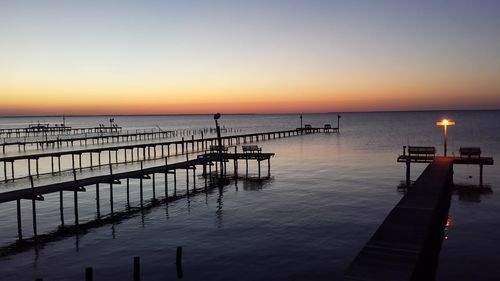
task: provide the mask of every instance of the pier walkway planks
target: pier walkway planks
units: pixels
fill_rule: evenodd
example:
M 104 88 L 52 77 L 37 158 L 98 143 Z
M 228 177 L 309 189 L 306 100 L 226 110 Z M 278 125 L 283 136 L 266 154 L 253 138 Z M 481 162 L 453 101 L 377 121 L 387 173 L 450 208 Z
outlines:
M 40 195 L 62 191 L 85 191 L 80 189 L 81 187 L 103 183 L 108 183 L 129 178 L 144 178 L 145 176 L 153 174 L 166 173 L 171 170 L 184 169 L 201 165 L 208 165 L 212 162 L 221 161 L 217 153 L 209 153 L 201 155 L 195 159 L 170 164 L 166 164 L 128 171 L 90 177 L 43 185 L 32 188 L 24 188 L 0 193 L 0 203 L 8 202 L 23 199 L 32 199 L 34 195 Z M 255 160 L 260 161 L 269 159 L 275 155 L 274 153 L 222 153 L 223 160 Z
M 433 161 L 422 173 L 413 186 L 390 213 L 349 267 L 344 277 L 345 281 L 376 281 L 433 280 L 437 258 L 442 238 L 442 229 L 449 207 L 449 202 L 452 188 L 453 166 L 454 159 L 446 157 L 435 157 Z

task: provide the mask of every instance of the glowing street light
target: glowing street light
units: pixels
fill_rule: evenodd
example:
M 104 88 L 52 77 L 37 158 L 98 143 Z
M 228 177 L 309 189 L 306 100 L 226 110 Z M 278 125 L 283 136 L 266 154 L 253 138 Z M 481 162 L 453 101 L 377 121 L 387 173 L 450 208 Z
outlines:
M 455 125 L 455 122 L 447 119 L 446 118 L 441 121 L 436 122 L 436 125 L 441 126 L 443 126 L 444 132 L 444 156 L 447 156 L 447 127 Z

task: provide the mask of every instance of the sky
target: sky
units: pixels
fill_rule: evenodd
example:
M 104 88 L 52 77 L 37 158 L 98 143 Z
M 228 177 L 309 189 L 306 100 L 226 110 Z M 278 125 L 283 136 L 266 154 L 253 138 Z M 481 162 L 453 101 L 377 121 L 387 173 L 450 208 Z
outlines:
M 469 109 L 500 109 L 500 1 L 478 0 L 405 1 L 263 0 L 224 0 L 132 1 L 122 0 L 50 1 L 0 0 L 0 115 L 142 114 L 237 113 L 265 113 Z

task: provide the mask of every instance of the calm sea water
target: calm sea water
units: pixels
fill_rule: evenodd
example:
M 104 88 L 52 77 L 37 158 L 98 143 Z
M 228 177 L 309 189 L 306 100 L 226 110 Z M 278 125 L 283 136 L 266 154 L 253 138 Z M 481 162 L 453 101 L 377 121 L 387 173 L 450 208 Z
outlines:
M 264 151 L 277 153 L 271 162 L 271 179 L 262 182 L 241 180 L 233 182 L 222 190 L 215 190 L 175 201 L 166 206 L 160 206 L 117 223 L 92 229 L 85 233 L 45 244 L 37 249 L 31 249 L 0 258 L 0 280 L 34 280 L 37 276 L 49 280 L 83 280 L 84 267 L 93 266 L 96 280 L 131 280 L 133 256 L 141 256 L 143 280 L 175 280 L 175 251 L 177 246 L 184 246 L 184 280 L 340 280 L 345 270 L 403 194 L 397 191 L 398 184 L 404 179 L 404 166 L 395 162 L 404 145 L 435 145 L 442 154 L 442 129 L 435 126 L 435 122 L 445 116 L 455 119 L 457 125 L 449 129 L 449 151 L 455 154 L 460 146 L 481 146 L 484 155 L 500 159 L 500 111 L 468 111 L 461 112 L 347 113 L 341 115 L 341 134 L 316 134 L 261 142 Z M 485 194 L 453 194 L 450 211 L 450 220 L 440 257 L 437 280 L 499 280 L 500 197 L 498 193 L 500 174 L 497 166 L 485 167 L 485 183 L 491 186 L 492 192 Z M 163 129 L 179 129 L 213 127 L 213 118 L 207 115 L 190 116 L 115 116 L 117 124 L 132 130 L 159 126 Z M 220 124 L 246 132 L 291 129 L 300 126 L 298 115 L 223 115 Z M 59 221 L 57 196 L 47 195 L 44 201 L 37 203 L 39 232 L 44 233 L 56 230 Z M 15 204 L 0 204 L 0 246 L 6 246 L 16 239 Z M 81 220 L 92 220 L 95 216 L 95 190 L 89 187 L 86 192 L 79 195 Z M 455 169 L 454 182 L 466 185 L 478 184 L 478 167 L 458 165 Z M 31 122 L 61 122 L 61 118 L 0 118 L 0 127 L 24 126 Z M 74 127 L 85 127 L 107 122 L 109 117 L 68 117 L 65 122 Z M 336 126 L 336 114 L 305 114 L 303 123 L 318 126 L 328 123 Z M 23 224 L 25 235 L 30 236 L 30 201 L 23 202 Z M 125 209 L 124 188 L 115 185 L 115 209 Z M 72 222 L 72 196 L 65 199 L 66 223 Z M 109 209 L 104 185 L 101 189 L 102 212 Z M 425 166 L 414 164 L 412 178 L 416 179 Z M 138 203 L 137 183 L 132 183 L 133 205 Z M 185 177 L 180 175 L 178 190 L 185 188 Z M 151 198 L 151 186 L 146 185 L 146 198 Z M 162 186 L 163 176 L 158 176 L 157 185 Z M 202 188 L 203 180 L 199 177 L 196 184 Z M 251 166 L 250 173 L 255 175 L 257 167 Z M 171 161 L 182 161 L 182 156 Z

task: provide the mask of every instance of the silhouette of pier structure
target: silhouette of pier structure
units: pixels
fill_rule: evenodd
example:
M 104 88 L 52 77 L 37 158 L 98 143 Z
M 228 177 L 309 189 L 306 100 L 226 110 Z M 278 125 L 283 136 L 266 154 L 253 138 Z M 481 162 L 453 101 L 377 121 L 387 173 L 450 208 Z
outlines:
M 75 144 L 84 145 L 93 144 L 91 145 L 119 142 L 124 142 L 145 140 L 149 139 L 166 138 L 172 137 L 178 135 L 178 132 L 174 131 L 166 131 L 152 129 L 148 131 L 145 130 L 140 132 L 137 130 L 134 132 L 120 133 L 122 132 L 108 134 L 98 133 L 94 133 L 90 134 L 86 133 L 82 136 L 68 137 L 59 137 L 50 139 L 46 138 L 41 140 L 30 140 L 32 141 L 25 140 L 19 141 L 19 140 L 7 142 L 4 138 L 4 142 L 0 144 L 2 147 L 2 152 L 6 154 L 6 147 L 13 146 L 17 146 L 18 151 L 26 151 L 26 146 L 30 146 L 36 148 L 37 150 L 42 149 L 56 148 L 74 146 Z
M 118 190 L 127 194 L 127 210 L 130 210 L 130 197 L 131 180 L 139 181 L 139 209 L 144 208 L 144 180 L 150 180 L 153 194 L 152 202 L 167 202 L 176 198 L 196 193 L 196 171 L 201 169 L 201 176 L 205 181 L 205 188 L 220 185 L 228 182 L 228 165 L 232 164 L 233 170 L 232 177 L 239 178 L 239 167 L 243 161 L 245 165 L 244 178 L 249 178 L 249 162 L 257 163 L 257 179 L 268 179 L 271 174 L 270 160 L 275 154 L 262 152 L 262 148 L 251 144 L 255 142 L 322 132 L 332 131 L 328 129 L 308 130 L 297 129 L 221 136 L 220 140 L 223 147 L 219 149 L 217 137 L 205 138 L 202 133 L 200 138 L 196 138 L 192 134 L 190 139 L 183 138 L 177 141 L 162 141 L 91 148 L 41 152 L 0 157 L 0 162 L 4 163 L 4 182 L 12 183 L 13 187 L 0 194 L 0 203 L 16 202 L 18 235 L 18 239 L 25 241 L 23 234 L 21 200 L 31 200 L 33 231 L 33 242 L 38 237 L 37 224 L 37 202 L 43 201 L 46 194 L 59 194 L 60 227 L 67 230 L 64 207 L 68 192 L 73 195 L 74 223 L 70 228 L 76 228 L 80 225 L 79 214 L 78 194 L 86 191 L 91 187 L 95 187 L 97 220 L 101 219 L 100 194 L 99 185 L 109 185 L 109 216 L 113 217 L 115 213 L 113 194 L 117 191 L 116 186 L 127 186 Z M 20 178 L 14 175 L 14 161 L 27 161 L 27 181 L 13 183 Z M 43 158 L 49 158 L 51 162 L 49 174 L 50 181 L 41 181 L 38 161 Z M 186 192 L 179 195 L 177 191 L 177 174 L 179 170 L 186 171 Z M 159 196 L 155 179 L 157 174 L 164 174 L 164 196 Z M 176 155 L 185 155 L 188 160 L 175 163 L 167 163 L 168 157 Z M 157 159 L 165 159 L 165 164 L 144 167 L 145 162 Z M 92 173 L 81 173 L 81 169 L 91 169 L 106 166 L 109 170 Z M 61 160 L 63 156 L 71 156 L 71 167 L 61 168 Z M 139 162 L 141 168 L 124 166 L 117 165 L 132 162 Z M 81 156 L 86 153 L 90 159 L 86 165 L 82 165 Z M 262 162 L 267 162 L 267 175 L 262 175 Z M 118 161 L 118 152 L 123 152 L 123 162 Z M 7 163 L 12 170 L 10 179 L 7 172 Z M 31 168 L 31 161 L 35 161 L 35 173 Z M 195 158 L 189 159 L 189 153 L 195 153 Z M 108 152 L 106 157 L 102 157 L 103 152 Z M 238 152 L 238 145 L 241 145 L 241 152 Z M 194 182 L 191 189 L 189 181 Z M 173 188 L 173 193 L 169 192 L 169 188 Z M 168 178 L 173 175 L 173 180 Z
M 482 165 L 493 165 L 493 159 L 489 157 L 481 157 L 480 148 L 460 148 L 460 157 L 451 157 L 435 156 L 435 147 L 409 147 L 407 155 L 405 147 L 402 155 L 397 158 L 397 162 L 406 163 L 407 167 L 406 177 L 408 186 L 407 192 L 379 227 L 348 268 L 344 276 L 344 280 L 351 281 L 434 280 L 446 221 L 448 213 L 453 186 L 453 165 L 458 164 L 480 165 L 481 178 L 480 182 L 482 186 Z M 429 164 L 411 187 L 409 182 L 410 163 L 427 163 Z
M 398 156 L 397 162 L 406 164 L 406 186 L 411 186 L 411 163 L 432 163 L 436 157 L 436 147 L 409 146 L 407 150 L 405 145 L 403 148 L 403 155 Z M 481 157 L 481 149 L 478 147 L 461 147 L 459 150 L 461 156 L 455 157 L 446 156 L 451 160 L 453 164 L 475 165 L 479 166 L 479 185 L 483 187 L 483 165 L 494 165 L 493 157 Z
M 4 137 L 8 138 L 15 137 L 51 135 L 72 134 L 99 133 L 107 133 L 118 132 L 122 130 L 122 127 L 114 125 L 112 126 L 85 127 L 79 128 L 73 128 L 69 126 L 63 125 L 52 125 L 47 123 L 43 124 L 37 123 L 39 124 L 31 124 L 27 127 L 5 128 L 0 128 L 0 137 Z
M 121 185 L 124 180 L 126 184 L 127 202 L 127 208 L 130 208 L 130 180 L 139 180 L 140 196 L 140 208 L 144 208 L 144 180 L 152 180 L 153 201 L 158 200 L 156 189 L 155 175 L 164 174 L 164 201 L 169 201 L 172 196 L 177 198 L 177 170 L 186 170 L 186 192 L 183 196 L 189 196 L 192 191 L 196 193 L 196 168 L 202 166 L 202 175 L 205 180 L 205 187 L 212 186 L 214 178 L 218 180 L 227 178 L 227 163 L 233 161 L 234 172 L 233 176 L 238 178 L 238 161 L 244 160 L 246 164 L 246 177 L 248 177 L 248 162 L 252 160 L 258 162 L 258 178 L 261 179 L 261 161 L 267 161 L 267 174 L 266 178 L 270 178 L 270 158 L 276 154 L 248 151 L 238 154 L 236 146 L 234 153 L 226 152 L 221 154 L 209 151 L 199 155 L 194 159 L 168 164 L 165 157 L 165 164 L 146 168 L 141 164 L 141 168 L 129 171 L 113 173 L 113 166 L 110 165 L 110 174 L 81 178 L 77 178 L 75 169 L 73 173 L 73 179 L 45 185 L 35 186 L 33 177 L 30 176 L 30 187 L 0 193 L 0 203 L 16 201 L 17 207 L 18 240 L 23 240 L 21 209 L 21 200 L 32 200 L 32 216 L 34 239 L 38 237 L 37 224 L 36 201 L 44 201 L 44 194 L 59 193 L 61 226 L 65 227 L 64 200 L 64 192 L 73 192 L 74 220 L 74 226 L 79 226 L 79 220 L 78 193 L 87 191 L 88 186 L 95 186 L 97 219 L 101 219 L 100 196 L 99 185 L 109 185 L 110 215 L 113 216 L 115 211 L 113 199 L 114 190 L 112 186 Z M 169 174 L 173 174 L 173 195 L 169 197 Z M 192 171 L 193 188 L 190 192 L 190 171 Z M 217 162 L 223 162 L 223 170 L 218 170 Z M 212 172 L 212 166 L 216 168 Z
M 77 169 L 81 170 L 87 168 L 91 169 L 102 165 L 134 162 L 142 160 L 152 160 L 174 155 L 182 155 L 189 152 L 194 152 L 203 151 L 211 145 L 214 145 L 218 142 L 216 137 L 205 138 L 202 132 L 200 139 L 191 134 L 191 138 L 172 141 L 164 141 L 146 142 L 107 146 L 100 146 L 89 148 L 58 150 L 13 155 L 0 157 L 0 162 L 3 166 L 3 181 L 6 182 L 33 175 L 37 177 L 41 176 L 39 161 L 44 158 L 50 158 L 50 170 L 44 171 L 53 175 L 60 173 L 66 170 Z M 231 135 L 226 135 L 221 138 L 223 145 L 235 145 L 262 140 L 268 140 L 313 133 L 325 132 L 329 132 L 330 129 L 305 130 L 299 129 L 289 130 L 255 133 Z M 20 176 L 16 176 L 15 165 L 15 161 L 28 161 L 25 169 Z M 66 156 L 71 157 L 71 167 L 62 168 L 61 163 L 61 157 Z M 88 165 L 84 166 L 82 160 L 83 154 L 88 154 Z M 119 156 L 120 151 L 122 154 L 123 161 L 119 162 Z M 32 162 L 34 162 L 34 171 L 32 171 Z M 107 157 L 102 155 L 107 151 Z
M 304 127 L 300 128 L 297 128 L 297 130 L 299 130 L 304 133 L 317 133 L 321 132 L 328 133 L 339 133 L 339 127 L 332 127 L 331 124 L 324 124 L 324 126 L 322 127 L 313 127 L 313 126 L 309 124 L 305 124 Z

